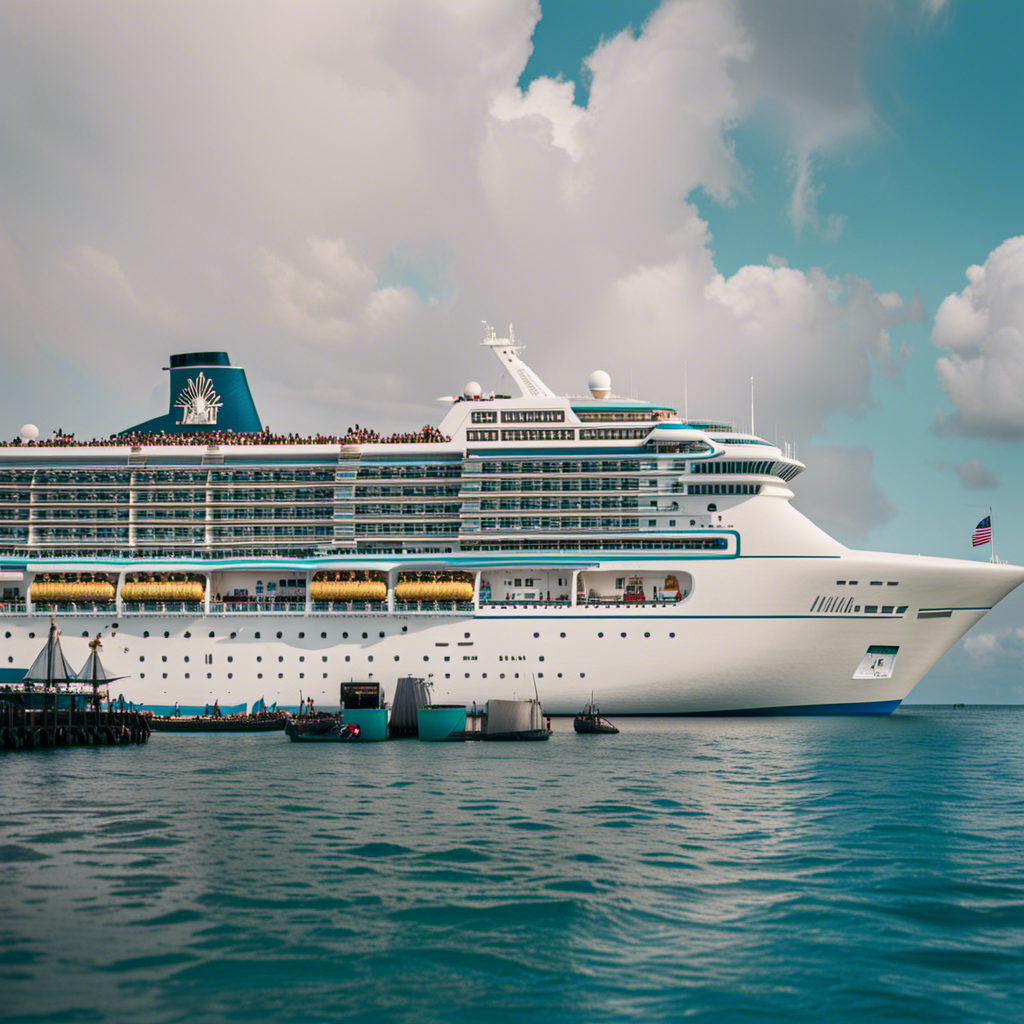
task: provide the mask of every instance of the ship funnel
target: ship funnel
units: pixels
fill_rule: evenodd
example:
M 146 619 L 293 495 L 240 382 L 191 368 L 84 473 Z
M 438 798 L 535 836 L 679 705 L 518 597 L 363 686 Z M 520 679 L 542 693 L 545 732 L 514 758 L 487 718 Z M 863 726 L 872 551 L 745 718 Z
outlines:
M 259 433 L 263 428 L 250 392 L 244 368 L 232 366 L 226 352 L 193 352 L 174 355 L 170 357 L 170 391 L 169 410 L 167 414 L 144 422 L 119 433 L 215 433 L 220 432 Z

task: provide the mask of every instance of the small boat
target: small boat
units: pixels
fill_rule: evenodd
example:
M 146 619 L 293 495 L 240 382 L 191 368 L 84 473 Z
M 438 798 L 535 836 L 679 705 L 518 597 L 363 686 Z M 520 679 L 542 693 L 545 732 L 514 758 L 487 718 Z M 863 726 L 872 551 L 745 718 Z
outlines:
M 577 734 L 618 734 L 619 730 L 606 719 L 601 717 L 599 709 L 594 702 L 592 693 L 591 701 L 574 719 L 574 729 Z
M 284 715 L 263 713 L 248 715 L 179 717 L 175 716 L 153 716 L 149 718 L 151 731 L 156 732 L 181 733 L 248 733 L 280 731 L 285 728 L 286 719 Z
M 346 724 L 340 715 L 332 715 L 289 719 L 285 727 L 286 734 L 292 742 L 351 742 L 359 740 L 361 730 L 359 725 L 355 723 Z

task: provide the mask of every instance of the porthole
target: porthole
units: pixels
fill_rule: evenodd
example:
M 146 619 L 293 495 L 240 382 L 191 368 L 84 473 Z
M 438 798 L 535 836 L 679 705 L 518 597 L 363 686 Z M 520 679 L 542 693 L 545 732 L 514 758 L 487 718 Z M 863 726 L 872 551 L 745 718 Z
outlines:
M 208 679 L 212 679 L 212 673 L 207 673 L 207 677 Z
M 184 660 L 185 663 L 188 663 L 190 659 L 189 660 L 189 656 L 185 655 L 183 660 Z
M 302 672 L 299 673 L 299 678 L 301 679 L 305 678 L 305 674 Z
M 188 630 L 183 634 L 185 639 L 191 638 L 191 634 Z
M 385 638 L 385 632 L 380 632 L 379 635 L 380 638 Z
M 149 638 L 150 634 L 148 630 L 143 632 L 143 637 L 145 638 Z
M 258 679 L 262 679 L 263 678 L 263 674 L 261 671 L 257 676 Z
M 373 655 L 369 655 L 371 656 L 368 656 L 368 661 L 372 662 L 374 659 Z
M 560 637 L 564 639 L 566 636 L 566 635 L 563 631 L 561 634 L 560 632 Z
M 328 674 L 327 673 L 323 673 L 323 678 L 326 679 L 328 678 Z
M 9 639 L 11 638 L 11 634 L 9 631 L 5 633 L 5 638 Z
M 580 673 L 580 678 L 585 678 L 585 673 L 583 672 Z
M 424 655 L 423 657 L 423 661 L 426 662 L 430 661 L 429 660 L 429 656 Z
M 326 656 L 322 656 L 322 660 L 325 664 L 328 661 L 328 657 Z
M 228 656 L 227 659 L 228 663 L 233 662 L 233 656 Z
M 209 638 L 215 638 L 215 633 L 214 631 L 210 631 L 209 636 Z
M 408 631 L 408 627 L 406 626 L 402 626 L 402 632 L 404 633 Z
M 262 634 L 258 631 L 254 633 L 254 638 L 256 639 L 260 639 Z
M 602 638 L 604 637 L 604 633 L 602 632 L 600 632 L 597 634 L 598 638 Z
M 304 639 L 305 637 L 305 633 L 303 632 L 299 632 L 298 634 L 298 638 L 300 639 Z
M 283 662 L 284 658 L 283 656 L 279 656 L 278 659 L 279 663 L 282 662 Z
M 649 632 L 645 632 L 644 635 L 645 638 L 650 638 L 650 634 Z
M 8 659 L 8 663 L 13 663 L 13 656 L 9 656 Z
M 468 673 L 465 673 L 465 678 L 470 678 L 470 673 L 466 672 Z
M 467 632 L 463 634 L 465 639 L 469 639 L 470 638 L 470 634 L 471 633 Z
M 140 656 L 139 659 L 140 662 L 144 662 L 145 660 L 145 656 Z
M 677 635 L 673 632 L 669 632 L 669 637 L 674 639 L 676 636 Z
M 170 634 L 169 635 L 169 631 L 165 631 L 163 635 L 164 635 L 164 638 L 169 638 Z
M 351 661 L 351 657 L 347 655 L 344 658 L 345 662 L 349 662 Z
M 627 636 L 626 632 L 623 632 L 619 635 L 623 638 L 626 638 Z
M 500 678 L 503 679 L 505 678 L 505 673 L 500 673 Z
M 227 675 L 228 680 L 233 678 L 233 673 L 229 672 Z
M 281 633 L 283 632 L 278 631 L 276 635 L 278 639 L 281 639 L 283 634 Z
M 538 632 L 534 632 L 533 637 L 535 638 L 539 638 L 539 634 Z
M 234 639 L 237 637 L 237 633 L 233 631 L 233 632 L 230 633 L 230 639 Z
M 304 656 L 299 656 L 299 660 L 300 662 L 304 662 L 305 658 Z
M 362 638 L 364 639 L 368 639 L 368 633 L 364 632 L 362 634 Z
M 163 673 L 162 674 L 162 678 L 164 678 L 164 679 L 168 678 L 168 674 L 165 672 Z
M 140 672 L 139 674 L 140 678 L 145 678 L 145 674 L 144 672 Z
M 256 661 L 259 663 L 263 662 L 261 661 L 263 660 L 261 655 L 259 655 L 256 657 Z
M 89 632 L 87 631 L 83 631 L 82 633 L 82 637 L 85 638 L 89 637 Z
M 167 662 L 167 660 L 168 660 L 166 655 L 165 655 L 161 657 L 162 662 Z
M 190 673 L 186 672 L 185 674 L 184 672 L 184 678 L 189 679 L 190 677 Z
M 545 661 L 545 656 L 541 655 L 538 660 L 541 662 Z
M 483 673 L 482 674 L 482 678 L 486 679 L 487 677 L 487 673 L 485 672 Z
M 35 637 L 35 633 L 30 631 L 28 635 L 30 639 L 34 639 Z
M 562 678 L 562 673 L 560 672 L 557 673 L 557 678 Z
M 397 655 L 394 656 L 394 661 L 397 662 L 400 660 L 400 657 Z

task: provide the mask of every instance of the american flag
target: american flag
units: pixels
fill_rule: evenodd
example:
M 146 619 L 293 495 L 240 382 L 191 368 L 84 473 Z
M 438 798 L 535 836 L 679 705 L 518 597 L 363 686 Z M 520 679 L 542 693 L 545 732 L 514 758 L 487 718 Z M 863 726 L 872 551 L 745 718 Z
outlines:
M 992 542 L 991 516 L 986 516 L 977 526 L 972 536 L 972 545 L 977 546 Z

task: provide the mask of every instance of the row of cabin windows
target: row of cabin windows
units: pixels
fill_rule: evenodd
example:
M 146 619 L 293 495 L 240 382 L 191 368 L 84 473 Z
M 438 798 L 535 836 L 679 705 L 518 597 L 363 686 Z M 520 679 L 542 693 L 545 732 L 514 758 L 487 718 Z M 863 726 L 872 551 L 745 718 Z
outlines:
M 689 484 L 688 493 L 692 495 L 757 495 L 760 491 L 762 485 L 754 484 Z
M 690 463 L 690 474 L 746 474 L 767 475 L 772 473 L 775 465 L 775 461 L 708 461 Z

